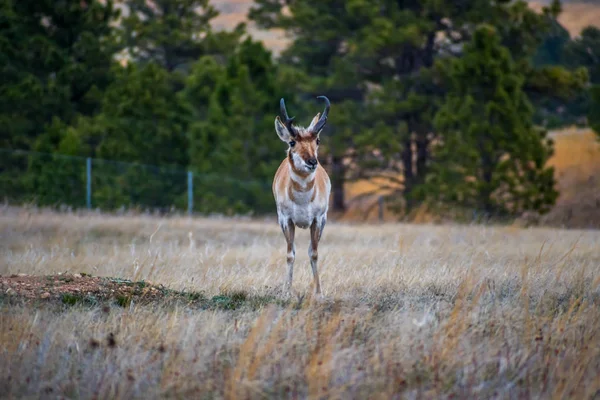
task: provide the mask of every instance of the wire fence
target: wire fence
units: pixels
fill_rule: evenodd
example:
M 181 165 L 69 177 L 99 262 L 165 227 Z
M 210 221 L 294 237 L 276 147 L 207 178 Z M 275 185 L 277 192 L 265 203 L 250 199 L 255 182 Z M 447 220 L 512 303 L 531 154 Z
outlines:
M 18 150 L 0 149 L 0 195 L 5 202 L 16 204 L 32 203 L 39 206 L 83 208 L 105 210 L 132 209 L 167 212 L 242 214 L 249 213 L 260 214 L 273 211 L 273 202 L 270 182 L 255 180 L 240 180 L 233 177 L 215 174 L 203 174 L 180 168 L 120 162 L 107 160 Z

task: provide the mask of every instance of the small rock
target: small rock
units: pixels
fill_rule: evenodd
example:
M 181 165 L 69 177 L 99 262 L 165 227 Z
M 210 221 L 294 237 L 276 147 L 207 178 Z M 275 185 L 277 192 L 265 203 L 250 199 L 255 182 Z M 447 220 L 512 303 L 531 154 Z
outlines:
M 13 295 L 17 293 L 11 288 L 8 288 L 5 293 L 9 295 Z
M 76 292 L 80 292 L 80 289 L 78 288 L 74 288 L 73 291 Z
M 40 296 L 43 300 L 44 299 L 49 298 L 50 297 L 50 293 L 48 292 L 46 292 L 44 293 Z
M 28 275 L 24 273 L 20 273 L 16 275 L 19 277 L 24 277 L 28 276 Z
M 73 274 L 73 277 L 77 278 L 81 278 L 83 276 L 81 275 L 82 274 L 77 273 Z

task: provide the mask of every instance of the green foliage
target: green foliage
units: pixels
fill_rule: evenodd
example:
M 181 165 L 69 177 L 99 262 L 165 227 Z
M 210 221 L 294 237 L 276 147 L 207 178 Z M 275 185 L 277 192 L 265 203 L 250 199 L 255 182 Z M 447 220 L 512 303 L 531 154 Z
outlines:
M 112 1 L 88 1 L 83 3 L 78 0 L 55 1 L 47 0 L 1 0 L 0 5 L 1 22 L 0 28 L 0 146 L 4 148 L 32 148 L 39 137 L 43 135 L 49 125 L 56 119 L 69 123 L 77 114 L 90 115 L 97 111 L 99 94 L 111 81 L 110 67 L 113 63 L 112 57 L 114 50 L 110 22 L 119 14 L 114 10 Z
M 336 107 L 332 111 L 323 147 L 329 157 L 329 167 L 333 175 L 334 209 L 343 209 L 343 184 L 346 179 L 376 175 L 384 169 L 400 169 L 404 176 L 402 193 L 411 208 L 412 191 L 423 183 L 431 162 L 431 145 L 435 135 L 433 118 L 447 89 L 439 79 L 439 72 L 434 69 L 435 59 L 462 57 L 462 46 L 471 39 L 474 27 L 483 22 L 495 26 L 502 41 L 522 70 L 532 71 L 525 76 L 549 84 L 544 88 L 527 82 L 526 91 L 539 94 L 539 99 L 578 90 L 581 79 L 564 70 L 536 77 L 537 71 L 531 67 L 530 61 L 550 28 L 560 29 L 553 22 L 560 11 L 560 3 L 552 2 L 541 14 L 532 10 L 525 1 L 466 0 L 458 8 L 453 1 L 413 1 L 377 0 L 283 2 L 279 0 L 258 0 L 249 16 L 262 27 L 283 29 L 293 35 L 294 41 L 283 54 L 281 61 L 305 72 L 310 77 L 296 84 L 296 90 L 307 98 L 326 92 Z
M 395 174 L 402 189 L 391 194 L 397 210 L 409 210 L 421 197 L 509 215 L 532 209 L 543 211 L 553 202 L 552 173 L 543 166 L 551 151 L 532 123 L 547 127 L 582 121 L 585 114 L 597 128 L 593 91 L 588 91 L 589 82 L 598 84 L 599 29 L 589 27 L 573 40 L 557 21 L 561 3 L 553 1 L 539 14 L 522 1 L 463 0 L 458 7 L 454 1 L 342 0 L 257 0 L 248 16 L 261 27 L 283 29 L 293 40 L 277 62 L 262 44 L 246 37 L 244 23 L 229 32 L 213 32 L 211 25 L 218 14 L 209 0 L 122 0 L 129 12 L 121 19 L 110 1 L 0 0 L 0 146 L 61 155 L 9 156 L 0 158 L 0 192 L 8 198 L 48 205 L 84 206 L 86 180 L 85 157 L 93 157 L 92 205 L 113 210 L 122 206 L 186 207 L 187 170 L 193 171 L 195 211 L 233 213 L 274 212 L 270 183 L 286 149 L 274 132 L 273 123 L 282 96 L 298 123 L 306 125 L 322 107 L 315 97 L 326 94 L 332 102 L 330 117 L 321 138 L 320 159 L 332 178 L 334 211 L 345 209 L 344 188 L 346 181 Z M 495 28 L 493 40 L 476 28 L 483 23 Z M 128 63 L 117 63 L 125 55 Z
M 564 124 L 571 124 L 576 123 L 581 125 L 585 123 L 585 117 L 593 114 L 595 105 L 592 97 L 591 85 L 600 85 L 600 29 L 590 26 L 583 29 L 580 36 L 574 38 L 564 46 L 563 53 L 564 65 L 568 68 L 579 73 L 580 79 L 580 83 L 577 87 L 577 92 L 576 96 L 571 96 L 568 101 L 564 101 L 558 104 L 560 108 L 559 112 L 554 113 L 560 115 L 560 120 Z
M 194 118 L 188 133 L 189 148 L 188 152 L 191 168 L 199 173 L 196 186 L 200 209 L 207 211 L 230 211 L 234 212 L 261 211 L 272 209 L 273 205 L 270 183 L 275 171 L 285 156 L 284 149 L 274 131 L 273 122 L 278 111 L 277 96 L 285 96 L 285 92 L 277 92 L 277 69 L 269 53 L 261 43 L 246 38 L 223 66 L 214 57 L 205 56 L 192 66 L 191 74 L 187 78 L 183 96 L 191 106 Z
M 294 34 L 294 42 L 283 52 L 281 62 L 286 65 L 283 87 L 292 89 L 302 101 L 297 103 L 286 99 L 286 104 L 298 121 L 309 121 L 315 114 L 316 96 L 326 94 L 333 104 L 328 123 L 321 136 L 320 160 L 331 172 L 333 195 L 333 209 L 339 211 L 345 209 L 344 184 L 346 180 L 363 176 L 366 171 L 361 159 L 365 157 L 372 163 L 375 159 L 370 151 L 378 140 L 374 137 L 380 132 L 384 135 L 388 130 L 379 131 L 369 124 L 366 102 L 367 80 L 358 67 L 360 60 L 353 56 L 361 29 L 377 15 L 377 4 L 370 4 L 365 1 L 325 1 L 313 0 L 288 3 L 289 13 L 284 14 L 281 2 L 274 0 L 258 0 L 248 16 L 261 26 L 267 28 L 280 28 Z M 354 170 L 348 170 L 348 165 L 352 166 Z
M 65 127 L 79 115 L 93 115 L 98 109 L 102 92 L 112 80 L 110 69 L 113 63 L 114 43 L 110 23 L 118 14 L 114 9 L 112 1 L 88 1 L 83 3 L 78 0 L 55 1 L 45 0 L 1 0 L 0 5 L 0 148 L 9 149 L 37 150 L 47 152 L 55 151 L 57 143 L 62 139 Z M 79 168 L 60 159 L 50 160 L 51 157 L 28 159 L 22 155 L 0 157 L 0 193 L 16 201 L 39 201 L 45 205 L 65 201 L 69 204 L 78 205 L 77 181 L 83 177 Z M 56 173 L 48 174 L 48 162 L 56 162 Z M 63 191 L 55 192 L 56 183 L 64 187 Z M 39 191 L 42 181 L 48 190 Z
M 541 43 L 537 49 L 533 59 L 533 63 L 536 67 L 564 65 L 565 61 L 565 57 L 564 50 L 566 45 L 570 42 L 571 38 L 568 30 L 561 25 L 556 19 L 551 19 L 549 28 L 546 32 Z
M 232 32 L 220 32 L 216 33 L 211 30 L 211 21 L 219 14 L 208 0 L 154 0 L 151 5 L 147 0 L 126 0 L 130 15 L 123 18 L 119 36 L 121 45 L 135 62 L 156 62 L 171 72 L 180 69 L 187 70 L 190 64 L 207 54 L 222 54 L 235 47 L 244 30 L 244 25 L 240 25 Z
M 540 68 L 536 71 L 530 71 L 528 80 L 527 91 L 536 108 L 535 122 L 550 128 L 556 128 L 567 125 L 580 124 L 584 123 L 585 116 L 590 108 L 589 83 L 600 82 L 600 71 L 598 67 L 598 58 L 600 54 L 600 30 L 593 27 L 588 27 L 583 30 L 580 37 L 570 38 L 567 31 L 554 19 L 553 26 L 538 50 L 533 62 Z
M 518 215 L 526 211 L 547 212 L 558 196 L 554 188 L 553 170 L 545 165 L 552 152 L 551 143 L 545 139 L 545 135 L 532 125 L 533 109 L 523 90 L 525 77 L 518 69 L 507 48 L 503 47 L 495 29 L 484 25 L 475 32 L 472 42 L 467 45 L 462 58 L 448 61 L 447 77 L 450 89 L 445 101 L 435 119 L 435 125 L 442 143 L 435 153 L 435 163 L 421 194 L 435 205 L 452 206 L 480 211 L 494 217 L 509 215 Z
M 593 26 L 589 26 L 583 29 L 579 37 L 575 38 L 565 46 L 564 53 L 565 64 L 572 68 L 583 67 L 587 68 L 591 84 L 600 84 L 600 29 Z
M 183 206 L 186 187 L 186 177 L 183 171 L 189 161 L 185 150 L 187 145 L 186 133 L 190 115 L 188 107 L 172 88 L 170 74 L 158 65 L 150 63 L 142 66 L 131 64 L 115 71 L 115 82 L 106 89 L 100 112 L 93 117 L 79 119 L 58 146 L 64 150 L 115 161 L 126 161 L 160 166 L 156 167 L 133 166 L 116 162 L 101 161 L 94 164 L 94 204 L 111 209 L 124 205 L 133 205 L 143 203 L 151 207 Z

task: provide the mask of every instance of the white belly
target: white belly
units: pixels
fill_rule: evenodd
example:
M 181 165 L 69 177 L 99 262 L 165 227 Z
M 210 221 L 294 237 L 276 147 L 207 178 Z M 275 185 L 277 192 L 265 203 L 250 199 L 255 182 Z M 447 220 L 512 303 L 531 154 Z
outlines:
M 310 206 L 294 207 L 293 206 L 293 210 L 291 214 L 291 218 L 295 225 L 300 228 L 305 229 L 309 227 L 312 223 L 314 219 L 313 207 L 309 205 Z
M 319 218 L 323 214 L 324 210 L 318 205 L 314 203 L 304 204 L 300 205 L 290 201 L 284 201 L 278 209 L 279 219 L 283 221 L 291 220 L 296 226 L 302 229 L 308 229 L 314 220 Z

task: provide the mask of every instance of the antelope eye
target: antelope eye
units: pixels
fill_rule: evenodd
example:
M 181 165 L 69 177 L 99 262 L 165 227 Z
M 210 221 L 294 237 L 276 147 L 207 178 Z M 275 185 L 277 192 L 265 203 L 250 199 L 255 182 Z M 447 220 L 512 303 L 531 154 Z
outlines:
M 293 146 L 297 143 L 294 141 L 290 141 L 289 143 L 290 147 L 295 147 Z
M 319 145 L 320 143 L 320 139 L 316 139 L 316 144 Z

